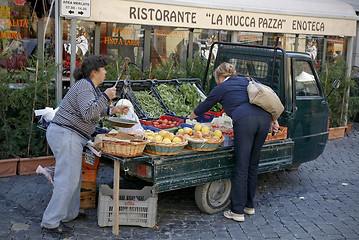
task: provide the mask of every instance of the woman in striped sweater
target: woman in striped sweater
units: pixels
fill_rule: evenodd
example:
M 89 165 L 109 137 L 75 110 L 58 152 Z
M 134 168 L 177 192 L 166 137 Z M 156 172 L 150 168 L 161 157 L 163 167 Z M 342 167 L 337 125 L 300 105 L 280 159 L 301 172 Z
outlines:
M 94 132 L 97 123 L 101 117 L 113 113 L 125 113 L 129 110 L 127 106 L 117 106 L 110 109 L 109 104 L 112 99 L 116 97 L 116 87 L 106 89 L 102 94 L 97 87 L 105 80 L 107 60 L 101 56 L 90 56 L 83 61 L 81 68 L 76 68 L 73 74 L 75 79 L 78 80 L 69 90 L 65 96 L 48 129 L 46 134 L 47 140 L 54 155 L 56 160 L 53 194 L 49 203 L 44 213 L 41 225 L 44 231 L 51 232 L 68 233 L 73 229 L 61 223 L 70 221 L 79 216 L 82 163 L 82 156 L 83 148 Z

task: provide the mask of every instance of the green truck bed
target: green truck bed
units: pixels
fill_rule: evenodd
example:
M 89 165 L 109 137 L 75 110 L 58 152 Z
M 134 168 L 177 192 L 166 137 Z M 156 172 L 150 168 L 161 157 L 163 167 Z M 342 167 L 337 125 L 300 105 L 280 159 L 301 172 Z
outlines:
M 220 147 L 213 151 L 206 152 L 196 151 L 185 149 L 177 155 L 169 156 L 163 156 L 145 153 L 141 156 L 132 158 L 124 158 L 103 154 L 103 157 L 121 162 L 121 169 L 131 176 L 135 176 L 147 182 L 151 182 L 156 193 L 164 192 L 178 189 L 200 185 L 219 180 L 229 179 L 233 176 L 234 162 L 234 147 Z M 263 147 L 261 153 L 261 158 L 259 168 L 260 173 L 276 171 L 292 167 L 293 150 L 294 142 L 290 139 L 284 140 L 266 142 Z

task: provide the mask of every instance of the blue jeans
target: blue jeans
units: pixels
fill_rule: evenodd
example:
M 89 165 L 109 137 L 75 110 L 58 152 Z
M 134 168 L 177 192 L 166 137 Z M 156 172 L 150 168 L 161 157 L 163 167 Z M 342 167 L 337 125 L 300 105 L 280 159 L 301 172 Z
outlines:
M 69 221 L 77 217 L 79 212 L 82 170 L 82 156 L 83 148 L 88 141 L 75 132 L 57 125 L 51 123 L 47 130 L 46 135 L 47 140 L 56 160 L 54 179 L 53 193 L 50 201 L 44 213 L 41 225 L 47 228 L 53 228 L 58 227 L 61 221 Z
M 231 199 L 230 209 L 235 213 L 240 214 L 244 214 L 244 207 L 253 208 L 254 206 L 254 198 L 256 190 L 258 173 L 258 168 L 261 150 L 267 136 L 271 122 L 271 118 L 268 113 L 268 116 L 258 115 L 249 115 L 241 118 L 234 122 L 233 126 L 234 134 L 235 162 L 235 169 L 232 182 L 232 187 L 230 199 Z

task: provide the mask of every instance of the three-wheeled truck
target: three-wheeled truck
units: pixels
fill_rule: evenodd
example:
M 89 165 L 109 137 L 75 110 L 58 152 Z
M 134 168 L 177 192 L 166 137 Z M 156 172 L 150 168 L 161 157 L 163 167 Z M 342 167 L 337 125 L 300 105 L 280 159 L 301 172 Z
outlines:
M 287 127 L 287 139 L 266 142 L 262 148 L 259 169 L 260 173 L 296 168 L 302 163 L 316 159 L 324 150 L 328 137 L 328 125 L 329 107 L 312 60 L 308 54 L 295 52 L 287 52 L 283 49 L 278 47 L 246 45 L 233 43 L 216 42 L 211 46 L 211 51 L 216 48 L 216 55 L 210 54 L 207 67 L 206 76 L 212 76 L 208 69 L 215 69 L 221 62 L 228 62 L 236 66 L 237 74 L 241 76 L 250 76 L 271 87 L 278 95 L 286 109 L 279 119 L 280 125 Z M 118 192 L 118 185 L 117 181 L 120 170 L 129 176 L 136 177 L 152 184 L 153 194 L 182 188 L 195 186 L 195 198 L 197 205 L 203 212 L 211 214 L 221 211 L 228 206 L 231 187 L 231 179 L 234 167 L 234 147 L 220 147 L 213 151 L 205 152 L 186 149 L 176 155 L 170 156 L 165 156 L 145 153 L 141 156 L 132 158 L 124 158 L 103 154 L 103 157 L 111 159 L 115 162 L 114 199 L 114 207 Z M 114 211 L 114 228 L 116 224 L 117 210 L 115 206 Z M 204 82 L 211 82 L 211 86 L 203 86 L 204 89 L 212 88 L 214 84 L 213 80 Z

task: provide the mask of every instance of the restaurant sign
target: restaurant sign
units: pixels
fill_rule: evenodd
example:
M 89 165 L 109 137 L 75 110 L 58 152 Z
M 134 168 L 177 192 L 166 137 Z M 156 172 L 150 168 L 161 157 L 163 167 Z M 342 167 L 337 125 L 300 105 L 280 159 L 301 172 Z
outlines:
M 219 29 L 237 31 L 249 31 L 264 32 L 283 33 L 302 34 L 325 35 L 332 35 L 355 36 L 356 32 L 356 21 L 350 19 L 324 18 L 305 16 L 286 15 L 259 13 L 207 8 L 200 8 L 161 4 L 148 3 L 135 1 L 113 0 L 107 0 L 105 5 L 102 1 L 96 0 L 92 0 L 91 17 L 85 20 L 100 22 L 112 22 L 151 25 L 194 28 L 205 29 Z

